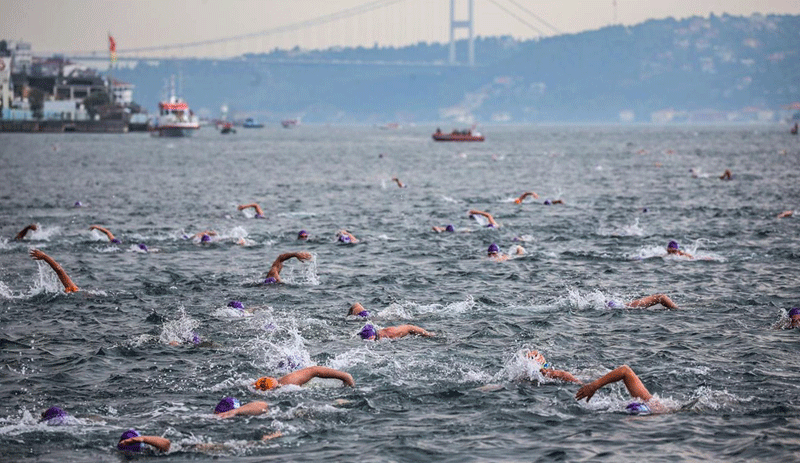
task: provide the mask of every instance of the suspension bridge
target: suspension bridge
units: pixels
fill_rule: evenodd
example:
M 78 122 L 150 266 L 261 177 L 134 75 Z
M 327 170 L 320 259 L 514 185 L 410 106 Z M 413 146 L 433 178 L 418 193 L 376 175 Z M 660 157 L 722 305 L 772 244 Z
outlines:
M 475 23 L 480 20 L 476 13 L 475 0 L 375 0 L 309 19 L 256 31 L 229 36 L 135 48 L 116 47 L 117 60 L 121 62 L 130 61 L 184 59 L 238 59 L 244 56 L 267 54 L 280 48 L 275 44 L 291 42 L 295 44 L 294 52 L 268 61 L 277 64 L 323 64 L 429 66 L 476 66 L 475 53 Z M 364 37 L 369 37 L 376 48 L 395 44 L 410 45 L 424 41 L 423 36 L 436 43 L 449 43 L 449 55 L 425 62 L 338 60 L 311 58 L 301 50 L 343 49 L 360 46 L 358 40 L 364 41 Z M 562 33 L 557 27 L 535 13 L 531 7 L 532 2 L 521 0 L 477 0 L 484 11 L 491 10 L 495 21 L 508 22 L 513 21 L 525 27 L 531 37 L 538 38 Z M 109 60 L 109 52 L 106 48 L 89 51 L 56 52 L 71 59 L 79 61 L 98 61 Z M 425 22 L 419 19 L 420 14 L 425 15 Z M 466 47 L 455 45 L 466 41 Z

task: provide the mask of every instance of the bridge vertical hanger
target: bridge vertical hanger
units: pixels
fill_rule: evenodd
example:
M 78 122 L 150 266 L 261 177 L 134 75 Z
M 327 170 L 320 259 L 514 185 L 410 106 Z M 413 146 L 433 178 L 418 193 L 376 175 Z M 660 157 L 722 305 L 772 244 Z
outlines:
M 455 20 L 455 0 L 450 0 L 450 37 L 449 64 L 453 65 L 457 64 L 456 58 L 455 41 L 455 29 L 468 28 L 468 62 L 470 66 L 475 66 L 474 47 L 474 0 L 467 0 L 468 4 L 468 19 L 465 21 L 459 21 Z

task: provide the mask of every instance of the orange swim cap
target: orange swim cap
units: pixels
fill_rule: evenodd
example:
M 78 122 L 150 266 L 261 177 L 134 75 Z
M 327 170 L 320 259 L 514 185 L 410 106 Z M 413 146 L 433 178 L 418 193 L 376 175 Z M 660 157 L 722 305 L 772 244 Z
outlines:
M 522 201 L 518 198 L 513 201 L 517 204 L 520 204 L 521 202 Z
M 278 387 L 279 385 L 278 381 L 274 378 L 270 377 L 260 377 L 254 384 L 255 388 L 261 390 L 266 391 Z

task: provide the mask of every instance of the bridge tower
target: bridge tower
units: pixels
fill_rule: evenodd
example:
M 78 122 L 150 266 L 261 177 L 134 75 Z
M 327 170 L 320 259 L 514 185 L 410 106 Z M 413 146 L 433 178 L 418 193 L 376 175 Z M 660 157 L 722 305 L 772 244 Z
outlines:
M 449 64 L 453 65 L 457 64 L 455 47 L 456 43 L 455 38 L 455 29 L 468 29 L 468 63 L 471 67 L 475 65 L 474 48 L 474 0 L 466 0 L 468 3 L 468 18 L 466 21 L 462 20 L 458 21 L 455 18 L 455 4 L 456 0 L 450 0 L 450 37 Z

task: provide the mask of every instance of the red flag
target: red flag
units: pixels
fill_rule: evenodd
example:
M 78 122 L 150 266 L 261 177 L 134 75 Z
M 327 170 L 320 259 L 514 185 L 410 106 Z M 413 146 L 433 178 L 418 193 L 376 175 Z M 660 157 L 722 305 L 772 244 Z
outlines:
M 108 36 L 109 42 L 109 49 L 111 56 L 111 58 L 112 62 L 117 60 L 116 59 L 116 43 L 113 37 L 109 34 Z

